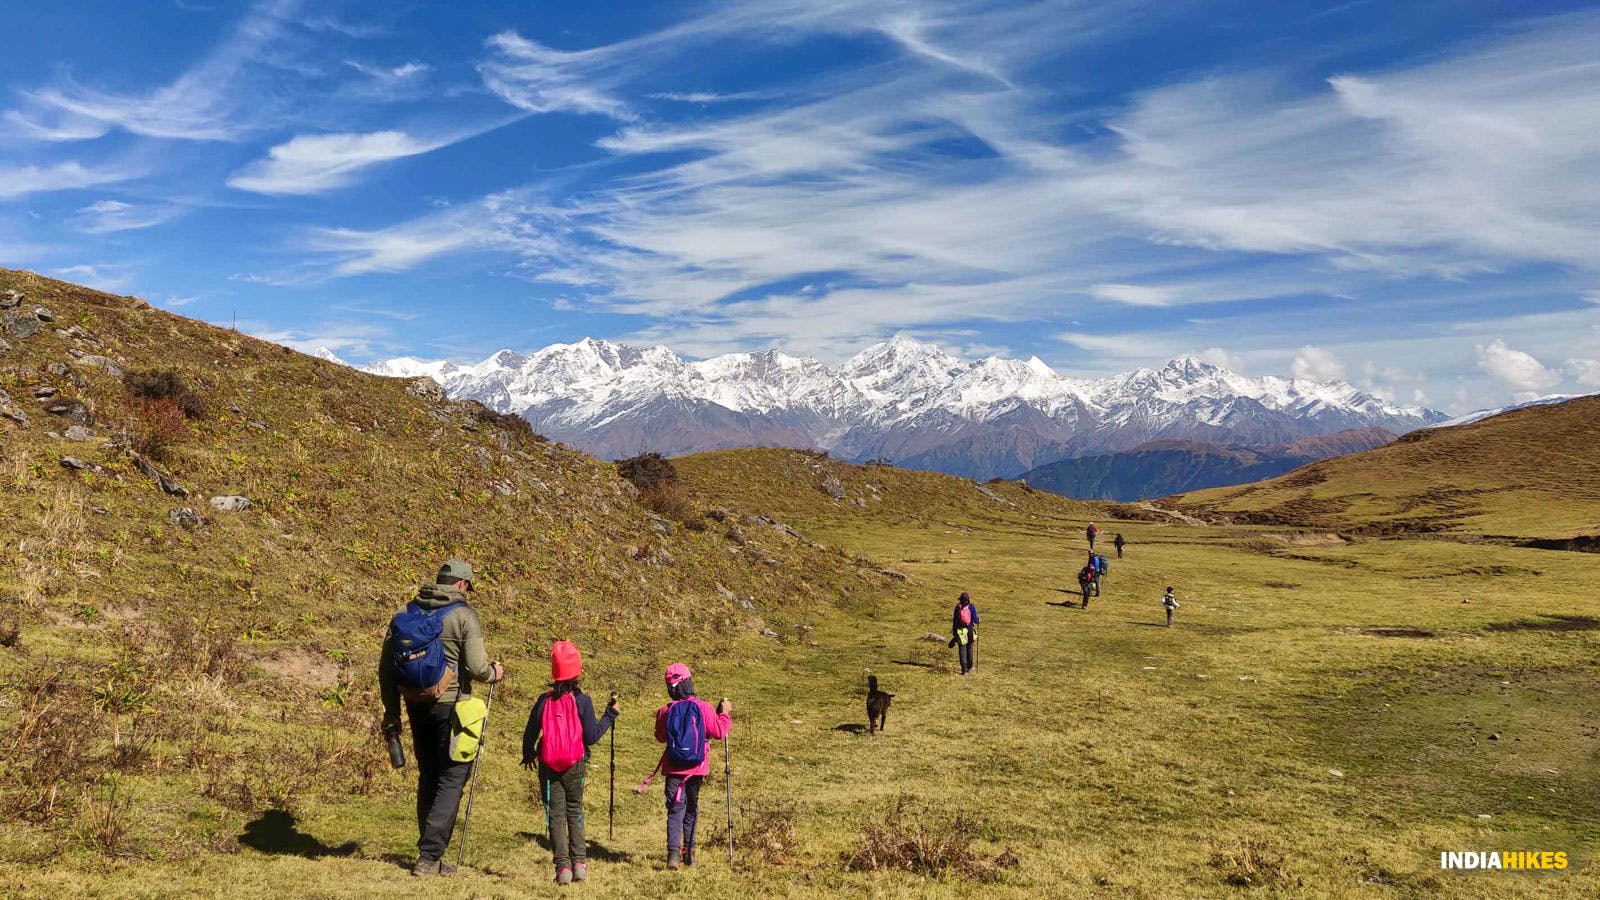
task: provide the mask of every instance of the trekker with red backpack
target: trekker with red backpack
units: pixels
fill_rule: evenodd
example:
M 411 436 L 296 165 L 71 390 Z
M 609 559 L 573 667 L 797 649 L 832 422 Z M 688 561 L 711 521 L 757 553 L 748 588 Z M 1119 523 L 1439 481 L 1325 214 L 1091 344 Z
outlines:
M 952 617 L 952 637 L 949 645 L 958 649 L 958 658 L 962 676 L 967 674 L 975 669 L 975 657 L 976 627 L 980 621 L 976 607 L 971 602 L 969 593 L 964 591 L 960 595 Z
M 589 750 L 613 725 L 620 709 L 614 698 L 597 720 L 591 698 L 579 689 L 582 666 L 580 653 L 570 641 L 554 641 L 551 651 L 552 686 L 535 703 L 524 732 L 522 766 L 539 774 L 557 883 L 563 886 L 588 879 L 583 812 L 583 794 Z
M 667 812 L 667 869 L 674 870 L 695 864 L 695 842 L 700 788 L 709 770 L 709 738 L 725 740 L 731 728 L 731 701 L 721 700 L 716 707 L 695 696 L 691 670 L 681 662 L 667 667 L 664 677 L 670 699 L 656 714 L 655 734 L 657 741 L 666 745 L 660 765 L 665 781 L 665 796 Z

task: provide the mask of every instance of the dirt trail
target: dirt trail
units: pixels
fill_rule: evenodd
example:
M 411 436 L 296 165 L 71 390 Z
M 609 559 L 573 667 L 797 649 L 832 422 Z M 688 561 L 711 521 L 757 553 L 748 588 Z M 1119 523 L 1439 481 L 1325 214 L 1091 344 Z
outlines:
M 1207 523 L 1195 517 L 1176 511 L 1158 507 L 1149 501 L 1141 501 L 1137 504 L 1140 509 L 1168 516 L 1190 526 L 1205 527 Z

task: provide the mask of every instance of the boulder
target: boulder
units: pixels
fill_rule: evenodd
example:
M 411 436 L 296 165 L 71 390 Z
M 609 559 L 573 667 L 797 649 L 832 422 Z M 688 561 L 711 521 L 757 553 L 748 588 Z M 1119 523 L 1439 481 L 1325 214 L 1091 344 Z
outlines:
M 405 389 L 408 394 L 428 401 L 441 403 L 447 401 L 447 396 L 442 386 L 432 379 L 427 377 L 421 377 L 412 380 L 407 384 Z
M 192 508 L 185 507 L 170 510 L 167 514 L 168 524 L 190 528 L 198 527 L 204 524 L 204 519 Z
M 93 417 L 87 406 L 80 401 L 55 398 L 46 398 L 41 401 L 47 413 L 65 419 L 74 424 L 88 426 L 93 424 Z
M 210 498 L 210 506 L 220 511 L 231 512 L 240 512 L 250 509 L 253 504 L 249 498 L 241 495 L 229 495 L 227 496 L 218 496 Z
M 19 306 L 26 298 L 25 293 L 13 289 L 0 292 L 0 309 L 13 309 Z
M 24 313 L 9 313 L 0 319 L 0 328 L 9 336 L 19 339 L 28 339 L 38 334 L 41 329 L 40 321 L 34 316 Z
M 76 442 L 85 442 L 94 440 L 95 436 L 94 432 L 90 429 L 84 426 L 78 425 L 74 425 L 67 428 L 63 436 L 66 440 Z
M 142 473 L 156 481 L 161 490 L 169 495 L 179 497 L 187 497 L 189 492 L 186 488 L 172 479 L 157 467 L 142 456 L 133 456 L 133 465 Z
M 115 362 L 106 357 L 97 355 L 87 355 L 77 359 L 81 366 L 101 369 L 113 378 L 122 379 L 125 374 L 124 370 Z

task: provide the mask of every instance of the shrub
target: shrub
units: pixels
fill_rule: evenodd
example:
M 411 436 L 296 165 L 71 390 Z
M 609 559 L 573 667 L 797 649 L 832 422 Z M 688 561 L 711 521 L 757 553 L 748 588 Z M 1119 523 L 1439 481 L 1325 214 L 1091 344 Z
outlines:
M 1268 842 L 1259 838 L 1251 837 L 1245 839 L 1236 846 L 1214 853 L 1210 861 L 1211 866 L 1221 872 L 1226 883 L 1238 887 L 1277 886 L 1289 886 L 1300 882 L 1286 868 L 1284 855 L 1275 851 Z
M 193 391 L 181 376 L 169 370 L 143 370 L 129 373 L 124 380 L 124 385 L 130 396 L 136 400 L 159 401 L 172 401 L 187 419 L 201 419 L 205 417 L 206 407 L 203 399 Z
M 0 618 L 0 647 L 16 649 L 21 649 L 21 632 L 20 625 L 15 617 L 7 615 Z
M 129 436 L 132 448 L 145 456 L 161 461 L 168 459 L 172 449 L 181 443 L 188 435 L 187 419 L 176 401 L 169 399 L 136 398 L 132 402 L 134 424 Z
M 791 801 L 784 800 L 773 802 L 758 801 L 740 803 L 734 834 L 734 847 L 744 861 L 753 857 L 768 864 L 786 864 L 797 854 L 800 842 L 796 825 L 797 814 L 795 804 Z M 727 825 L 725 821 L 710 836 L 709 847 L 726 846 L 728 841 Z
M 8 761 L 0 770 L 0 782 L 4 789 L 3 816 L 41 825 L 54 822 L 68 812 L 100 775 L 101 765 L 92 748 L 105 737 L 106 718 L 98 711 L 85 688 L 69 679 L 63 666 L 48 665 L 27 668 L 8 699 L 16 712 L 13 725 L 0 741 L 0 756 Z
M 520 415 L 495 411 L 475 402 L 468 402 L 469 413 L 476 422 L 485 427 L 500 430 L 507 433 L 513 442 L 522 443 L 526 442 L 545 443 L 548 439 L 534 431 L 530 423 Z
M 946 875 L 977 880 L 995 880 L 1004 869 L 1018 865 L 1018 856 L 1009 847 L 991 857 L 972 848 L 978 826 L 962 815 L 948 820 L 903 795 L 895 803 L 881 823 L 869 822 L 863 826 L 861 846 L 844 854 L 844 867 L 857 871 L 897 870 L 937 876 Z
M 660 515 L 685 523 L 702 521 L 695 513 L 684 488 L 676 482 L 670 482 L 648 489 L 641 490 L 640 500 L 647 508 Z
M 866 466 L 894 467 L 893 461 L 887 457 L 876 457 L 867 460 L 862 464 Z
M 642 494 L 666 485 L 679 485 L 679 476 L 671 461 L 658 453 L 650 452 L 616 462 L 620 476 L 634 485 Z

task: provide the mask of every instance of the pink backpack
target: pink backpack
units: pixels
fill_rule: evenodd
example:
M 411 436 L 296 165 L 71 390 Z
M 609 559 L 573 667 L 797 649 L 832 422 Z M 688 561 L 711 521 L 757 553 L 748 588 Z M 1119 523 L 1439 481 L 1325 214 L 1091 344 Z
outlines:
M 570 693 L 557 697 L 547 696 L 542 715 L 541 724 L 542 734 L 539 759 L 553 772 L 564 772 L 583 759 L 585 749 L 582 726 L 574 696 Z
M 970 606 L 960 606 L 958 612 L 959 620 L 963 626 L 970 626 L 972 623 L 972 612 Z

